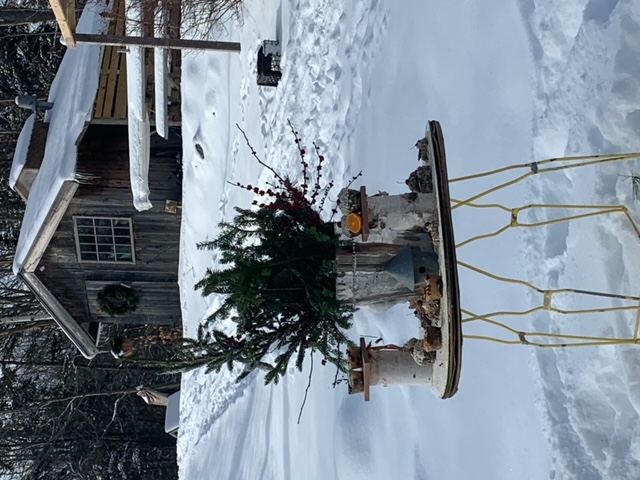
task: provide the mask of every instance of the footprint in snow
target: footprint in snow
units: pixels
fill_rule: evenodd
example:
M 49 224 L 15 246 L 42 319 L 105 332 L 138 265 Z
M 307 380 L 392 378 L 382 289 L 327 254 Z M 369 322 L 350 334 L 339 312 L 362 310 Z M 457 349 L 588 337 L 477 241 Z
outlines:
M 205 159 L 204 151 L 202 146 L 200 144 L 196 143 L 195 146 L 195 148 L 197 152 L 201 159 Z

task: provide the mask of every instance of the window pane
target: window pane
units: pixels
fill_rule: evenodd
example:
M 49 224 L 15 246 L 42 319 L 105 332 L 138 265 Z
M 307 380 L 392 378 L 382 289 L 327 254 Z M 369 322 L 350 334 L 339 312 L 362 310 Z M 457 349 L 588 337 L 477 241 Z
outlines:
M 93 220 L 90 218 L 86 218 L 82 217 L 80 218 L 76 218 L 76 224 L 79 226 L 93 226 Z
M 98 236 L 97 239 L 97 243 L 99 244 L 103 244 L 112 245 L 113 243 L 113 237 L 109 236 Z
M 132 254 L 131 246 L 129 245 L 117 245 L 116 248 L 117 259 L 120 261 L 130 261 L 133 259 Z
M 128 227 L 126 228 L 114 228 L 113 233 L 117 236 L 124 236 L 129 237 L 130 235 L 130 231 Z
M 127 227 L 127 231 L 128 230 L 130 223 L 128 219 L 113 219 L 113 223 L 114 227 Z
M 95 242 L 95 238 L 94 236 L 86 235 L 79 235 L 78 239 L 81 244 L 94 244 Z
M 112 228 L 98 227 L 96 229 L 96 235 L 106 235 L 111 236 L 112 234 Z
M 81 235 L 94 235 L 95 233 L 94 228 L 92 227 L 78 227 L 78 234 Z
M 98 260 L 101 261 L 109 262 L 113 262 L 116 260 L 115 259 L 114 255 L 110 254 L 99 253 Z
M 114 247 L 111 245 L 98 245 L 98 252 L 103 253 L 114 253 Z
M 83 252 L 95 252 L 96 250 L 95 244 L 80 244 L 80 251 Z
M 81 255 L 81 259 L 84 261 L 97 261 L 97 254 L 93 253 L 86 252 L 82 252 Z
M 130 245 L 131 241 L 129 237 L 116 237 L 115 236 L 114 241 L 116 245 Z
M 111 219 L 105 218 L 99 218 L 95 219 L 95 225 L 98 226 L 102 226 L 111 227 Z

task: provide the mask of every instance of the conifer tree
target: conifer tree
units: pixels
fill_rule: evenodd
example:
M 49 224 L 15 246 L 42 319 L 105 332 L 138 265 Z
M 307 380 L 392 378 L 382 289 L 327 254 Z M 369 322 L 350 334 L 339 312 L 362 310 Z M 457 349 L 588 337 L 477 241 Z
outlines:
M 313 175 L 297 133 L 292 129 L 302 164 L 302 183 L 298 184 L 278 173 L 259 159 L 252 147 L 253 156 L 276 176 L 276 183 L 266 190 L 248 185 L 235 184 L 252 192 L 265 201 L 254 200 L 254 209 L 236 208 L 236 218 L 220 225 L 221 231 L 215 240 L 200 244 L 199 248 L 215 250 L 220 253 L 221 268 L 208 270 L 206 275 L 196 286 L 205 295 L 224 294 L 222 304 L 199 329 L 197 338 L 184 340 L 177 352 L 173 366 L 182 370 L 206 365 L 208 370 L 218 371 L 225 365 L 232 369 L 235 362 L 243 365 L 244 369 L 238 381 L 256 369 L 266 370 L 265 383 L 277 382 L 295 356 L 295 366 L 301 371 L 307 350 L 319 352 L 323 357 L 323 363 L 330 362 L 342 370 L 346 369 L 343 352 L 348 344 L 344 331 L 350 328 L 354 307 L 336 298 L 336 278 L 338 274 L 335 261 L 339 240 L 332 223 L 322 219 L 321 211 L 333 182 L 323 187 L 321 181 L 324 158 L 315 145 L 317 161 Z M 226 317 L 235 320 L 235 332 L 225 332 L 215 324 Z M 276 356 L 271 362 L 267 360 L 272 353 Z

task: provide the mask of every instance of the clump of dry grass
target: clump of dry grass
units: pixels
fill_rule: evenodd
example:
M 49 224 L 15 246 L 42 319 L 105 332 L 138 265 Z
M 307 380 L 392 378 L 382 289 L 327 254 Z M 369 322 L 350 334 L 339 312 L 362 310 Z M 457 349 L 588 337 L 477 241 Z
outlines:
M 624 178 L 630 179 L 631 180 L 633 195 L 635 200 L 640 201 L 640 174 L 634 172 L 629 175 L 620 175 Z

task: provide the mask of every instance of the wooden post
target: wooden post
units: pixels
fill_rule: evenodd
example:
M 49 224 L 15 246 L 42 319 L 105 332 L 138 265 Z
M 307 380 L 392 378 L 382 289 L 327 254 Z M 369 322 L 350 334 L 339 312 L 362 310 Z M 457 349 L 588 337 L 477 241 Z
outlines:
M 77 44 L 88 44 L 112 46 L 122 46 L 131 45 L 152 48 L 160 47 L 170 49 L 211 50 L 237 52 L 241 52 L 241 44 L 237 42 L 210 41 L 186 39 L 123 36 L 107 34 L 85 34 L 75 33 L 75 40 Z
M 363 242 L 367 242 L 369 235 L 369 227 L 368 208 L 366 187 L 362 185 L 360 189 L 361 201 L 361 214 L 363 222 L 361 237 Z
M 410 352 L 398 350 L 373 350 L 369 351 L 370 367 L 370 386 L 409 385 L 430 385 L 433 377 L 433 364 L 418 365 L 415 361 Z
M 371 372 L 371 365 L 369 356 L 369 352 L 366 345 L 365 339 L 362 336 L 360 339 L 360 351 L 362 358 L 363 384 L 363 392 L 365 401 L 370 401 Z
M 50 4 L 63 37 L 66 43 L 67 47 L 73 48 L 75 45 L 76 13 L 75 9 L 76 7 L 75 0 L 50 0 Z

